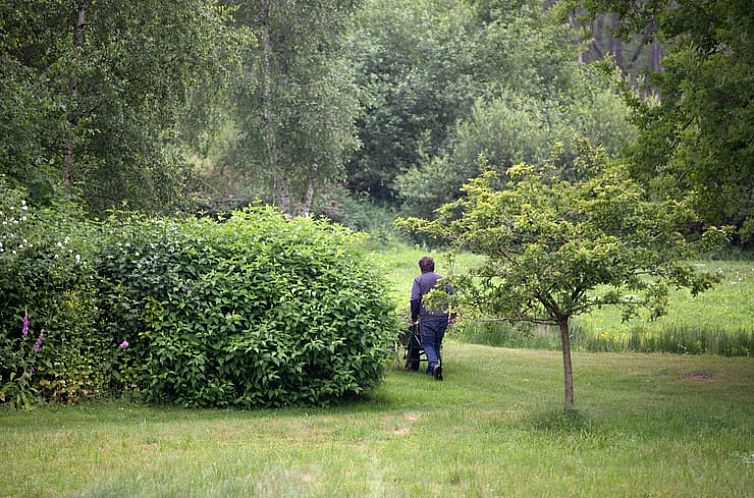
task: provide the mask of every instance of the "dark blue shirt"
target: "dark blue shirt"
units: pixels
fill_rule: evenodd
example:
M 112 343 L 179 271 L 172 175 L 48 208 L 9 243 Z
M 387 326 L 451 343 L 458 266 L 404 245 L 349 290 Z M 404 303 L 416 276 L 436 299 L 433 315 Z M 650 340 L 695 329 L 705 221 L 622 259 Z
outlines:
M 433 272 L 426 272 L 415 278 L 412 285 L 411 294 L 411 312 L 413 321 L 417 320 L 417 315 L 423 321 L 439 321 L 448 319 L 447 310 L 427 310 L 422 302 L 423 297 L 435 287 L 442 276 Z M 446 290 L 450 293 L 453 289 L 449 288 Z

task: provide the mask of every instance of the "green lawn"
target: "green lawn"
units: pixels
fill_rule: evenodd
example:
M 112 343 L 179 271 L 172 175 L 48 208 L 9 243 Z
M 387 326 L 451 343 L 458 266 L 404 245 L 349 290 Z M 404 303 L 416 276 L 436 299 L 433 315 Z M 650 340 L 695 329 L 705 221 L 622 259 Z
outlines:
M 367 399 L 328 408 L 298 408 L 248 411 L 183 409 L 118 402 L 94 402 L 76 406 L 49 406 L 18 412 L 0 408 L 0 497 L 199 497 L 296 496 L 347 497 L 480 496 L 539 496 L 650 497 L 681 496 L 754 497 L 754 358 L 622 353 L 574 353 L 573 360 L 577 411 L 565 417 L 562 412 L 562 362 L 558 351 L 496 348 L 454 342 L 452 333 L 445 349 L 445 382 L 392 366 L 382 386 Z M 728 278 L 706 301 L 690 301 L 678 293 L 670 307 L 686 307 L 669 318 L 692 326 L 705 316 L 732 330 L 749 317 L 754 267 L 746 263 L 724 263 L 719 266 L 741 280 Z M 421 249 L 403 249 L 375 254 L 373 260 L 388 275 L 391 295 L 399 309 L 405 309 Z M 595 330 L 619 332 L 620 322 L 603 310 L 591 317 Z M 466 254 L 457 260 L 460 268 L 479 260 Z M 448 271 L 442 254 L 435 254 L 441 274 Z
M 667 315 L 653 322 L 638 320 L 621 324 L 619 311 L 608 308 L 598 310 L 580 319 L 582 323 L 599 332 L 620 333 L 639 327 L 648 331 L 655 331 L 670 327 L 697 328 L 701 330 L 717 330 L 733 332 L 754 330 L 754 262 L 705 261 L 692 263 L 701 270 L 720 272 L 722 279 L 720 283 L 711 289 L 695 297 L 691 296 L 687 289 L 671 292 Z
M 200 410 L 143 406 L 121 402 L 45 407 L 25 412 L 0 411 L 0 497 L 85 496 L 97 497 L 396 496 L 754 496 L 754 363 L 753 359 L 667 355 L 575 353 L 574 357 L 577 413 L 570 417 L 561 416 L 562 396 L 561 358 L 557 352 L 516 350 L 450 343 L 446 349 L 446 380 L 438 383 L 423 375 L 391 368 L 384 383 L 370 399 L 331 408 L 242 411 Z
M 449 261 L 446 253 L 409 247 L 404 245 L 394 245 L 396 246 L 381 249 L 372 253 L 373 260 L 370 262 L 379 268 L 381 272 L 386 278 L 388 285 L 388 292 L 398 308 L 401 312 L 408 310 L 411 286 L 414 278 L 419 275 L 418 261 L 422 256 L 429 255 L 435 260 L 435 271 L 446 276 L 452 271 L 459 272 L 466 270 L 471 266 L 483 262 L 482 256 L 465 253 L 457 257 L 453 268 L 449 268 Z

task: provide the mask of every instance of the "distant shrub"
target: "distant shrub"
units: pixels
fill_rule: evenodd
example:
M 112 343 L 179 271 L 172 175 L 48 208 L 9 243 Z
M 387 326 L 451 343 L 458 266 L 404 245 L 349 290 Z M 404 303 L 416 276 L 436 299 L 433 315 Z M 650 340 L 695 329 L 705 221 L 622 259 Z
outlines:
M 350 231 L 321 222 L 304 219 L 288 221 L 274 210 L 261 208 L 237 214 L 222 224 L 208 219 L 111 221 L 108 239 L 97 261 L 102 328 L 114 337 L 129 343 L 120 356 L 116 375 L 122 389 L 138 387 L 151 399 L 193 406 L 276 406 L 292 404 L 323 404 L 361 393 L 378 383 L 383 373 L 388 347 L 396 330 L 392 303 L 385 298 L 382 281 L 359 252 L 356 238 Z
M 370 234 L 371 238 L 382 243 L 389 242 L 399 237 L 392 225 L 398 211 L 385 204 L 375 203 L 367 194 L 349 193 L 344 187 L 327 192 L 318 199 L 315 206 L 315 213 L 319 216 L 323 216 L 334 222 L 354 230 Z

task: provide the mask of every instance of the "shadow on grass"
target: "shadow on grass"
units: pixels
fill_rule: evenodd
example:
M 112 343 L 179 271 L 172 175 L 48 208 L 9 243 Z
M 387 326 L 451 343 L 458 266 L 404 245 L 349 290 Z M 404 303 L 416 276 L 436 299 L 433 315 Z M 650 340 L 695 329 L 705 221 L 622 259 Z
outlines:
M 548 409 L 546 410 L 533 412 L 522 418 L 520 426 L 522 430 L 523 438 L 530 444 L 547 447 L 556 446 L 572 450 L 585 449 L 599 449 L 614 446 L 619 442 L 620 436 L 614 432 L 599 425 L 586 413 L 577 409 L 563 410 Z
M 580 410 L 574 408 L 566 410 L 558 409 L 549 409 L 532 413 L 522 419 L 523 425 L 536 432 L 560 433 L 579 432 L 590 431 L 594 429 L 594 422 L 587 414 Z

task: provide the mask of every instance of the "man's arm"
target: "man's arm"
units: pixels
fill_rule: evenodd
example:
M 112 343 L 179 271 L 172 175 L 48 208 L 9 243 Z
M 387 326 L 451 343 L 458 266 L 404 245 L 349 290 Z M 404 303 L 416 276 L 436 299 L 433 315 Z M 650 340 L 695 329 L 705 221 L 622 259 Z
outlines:
M 421 309 L 421 290 L 415 278 L 412 285 L 410 302 L 411 314 L 411 319 L 412 323 L 416 323 Z
M 411 307 L 411 321 L 415 323 L 417 321 L 418 317 L 421 307 L 421 300 L 412 300 L 410 301 Z

